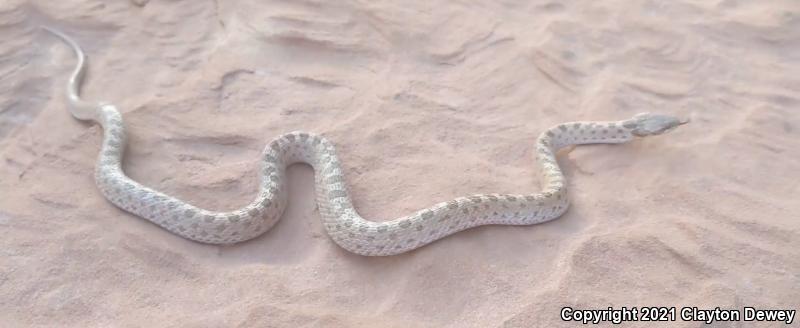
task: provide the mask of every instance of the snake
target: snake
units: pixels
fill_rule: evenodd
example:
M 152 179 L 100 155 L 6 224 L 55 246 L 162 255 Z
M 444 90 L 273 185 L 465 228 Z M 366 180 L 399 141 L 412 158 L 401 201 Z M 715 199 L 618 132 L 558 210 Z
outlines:
M 387 256 L 407 252 L 467 229 L 485 225 L 532 225 L 556 219 L 566 212 L 570 204 L 566 179 L 556 160 L 558 150 L 567 146 L 589 144 L 616 144 L 628 142 L 636 138 L 662 134 L 688 122 L 669 115 L 639 113 L 629 119 L 616 121 L 581 121 L 558 124 L 542 132 L 533 144 L 536 161 L 540 168 L 542 187 L 541 192 L 529 194 L 473 194 L 438 203 L 405 216 L 386 221 L 370 221 L 358 214 L 349 195 L 344 172 L 333 143 L 321 135 L 302 131 L 285 133 L 270 141 L 263 150 L 260 162 L 258 195 L 249 204 L 236 210 L 218 211 L 204 209 L 172 196 L 140 184 L 126 175 L 121 166 L 126 145 L 126 132 L 120 111 L 111 103 L 84 101 L 79 94 L 86 66 L 86 57 L 80 46 L 70 37 L 58 30 L 43 26 L 45 30 L 55 35 L 72 48 L 78 62 L 67 83 L 66 94 L 69 111 L 75 119 L 98 123 L 103 129 L 103 140 L 94 173 L 95 182 L 101 194 L 116 207 L 149 221 L 181 237 L 204 244 L 227 245 L 251 240 L 269 230 L 279 221 L 288 202 L 286 168 L 296 163 L 305 163 L 313 167 L 317 207 L 323 226 L 331 240 L 347 251 L 366 256 Z

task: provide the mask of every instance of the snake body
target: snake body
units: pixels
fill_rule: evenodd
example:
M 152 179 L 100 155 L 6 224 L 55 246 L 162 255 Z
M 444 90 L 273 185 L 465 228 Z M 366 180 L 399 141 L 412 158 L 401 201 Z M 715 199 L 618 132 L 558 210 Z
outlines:
M 356 211 L 349 196 L 343 172 L 333 143 L 320 135 L 306 132 L 290 132 L 275 138 L 264 149 L 261 161 L 259 192 L 253 201 L 240 209 L 224 212 L 203 209 L 134 181 L 123 172 L 121 164 L 126 143 L 126 133 L 120 112 L 111 104 L 86 102 L 80 99 L 79 92 L 85 66 L 85 56 L 77 43 L 59 31 L 45 28 L 70 45 L 78 58 L 78 63 L 67 85 L 67 95 L 72 115 L 79 119 L 95 121 L 103 127 L 104 136 L 95 171 L 96 183 L 103 196 L 119 208 L 150 221 L 184 238 L 208 244 L 232 244 L 252 239 L 270 229 L 281 217 L 288 200 L 286 189 L 286 168 L 295 163 L 306 163 L 314 167 L 316 199 L 324 227 L 333 241 L 344 249 L 361 255 L 374 256 L 394 255 L 415 249 L 463 230 L 478 226 L 491 224 L 514 225 L 531 225 L 555 219 L 567 210 L 569 202 L 565 178 L 556 161 L 556 150 L 568 145 L 627 142 L 638 136 L 660 134 L 684 123 L 668 115 L 639 114 L 628 120 L 599 122 L 575 122 L 560 124 L 543 132 L 534 144 L 536 159 L 541 169 L 543 191 L 533 194 L 476 194 L 442 202 L 391 221 L 377 222 L 364 219 Z

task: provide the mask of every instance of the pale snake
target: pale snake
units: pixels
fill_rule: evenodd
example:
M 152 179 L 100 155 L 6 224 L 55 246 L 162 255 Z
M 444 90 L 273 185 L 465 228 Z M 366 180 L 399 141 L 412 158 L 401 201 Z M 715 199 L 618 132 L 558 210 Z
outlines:
M 393 255 L 409 251 L 469 228 L 488 224 L 528 225 L 549 221 L 562 215 L 569 206 L 565 178 L 556 161 L 555 152 L 566 145 L 627 142 L 638 136 L 658 135 L 687 122 L 670 116 L 641 113 L 628 120 L 599 122 L 573 122 L 560 124 L 543 132 L 534 144 L 536 157 L 541 169 L 543 191 L 535 194 L 477 194 L 439 203 L 406 216 L 383 222 L 366 221 L 355 210 L 348 193 L 340 163 L 332 143 L 320 135 L 304 132 L 291 132 L 275 138 L 264 149 L 261 162 L 259 192 L 251 203 L 237 210 L 222 212 L 203 209 L 133 181 L 122 170 L 121 163 L 126 143 L 126 134 L 120 112 L 112 104 L 87 102 L 80 99 L 79 92 L 85 68 L 85 56 L 76 42 L 61 32 L 44 27 L 48 31 L 59 37 L 72 47 L 78 62 L 67 84 L 67 95 L 71 114 L 78 119 L 98 122 L 104 130 L 104 137 L 95 172 L 96 183 L 103 195 L 117 207 L 146 219 L 184 238 L 208 244 L 231 244 L 249 240 L 267 231 L 279 220 L 287 203 L 286 168 L 295 163 L 306 163 L 313 167 L 315 174 L 316 199 L 324 227 L 333 241 L 348 251 L 367 256 Z

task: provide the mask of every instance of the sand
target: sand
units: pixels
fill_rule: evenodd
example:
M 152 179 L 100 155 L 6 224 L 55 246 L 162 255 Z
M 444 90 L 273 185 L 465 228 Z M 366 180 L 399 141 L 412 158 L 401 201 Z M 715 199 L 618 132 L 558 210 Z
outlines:
M 0 321 L 6 327 L 553 327 L 575 325 L 558 317 L 563 306 L 587 309 L 632 306 L 800 308 L 800 4 L 796 1 L 472 1 L 192 1 L 10 1 L 0 4 L 0 256 Z M 67 113 L 63 91 L 75 58 L 63 43 L 36 28 L 42 23 L 63 30 L 79 41 L 91 59 L 84 97 L 113 102 L 122 110 L 131 141 L 123 169 L 137 181 L 212 210 L 236 209 L 254 198 L 260 149 L 273 137 L 295 129 L 321 133 L 336 143 L 357 210 L 368 219 L 388 220 L 454 197 L 475 193 L 528 193 L 540 188 L 531 148 L 538 133 L 555 124 L 575 120 L 617 120 L 646 110 L 692 118 L 692 123 L 671 133 L 626 144 L 580 147 L 559 157 L 569 181 L 573 205 L 563 218 L 529 227 L 490 226 L 471 229 L 404 255 L 382 258 L 359 257 L 338 247 L 324 233 L 313 197 L 313 170 L 305 165 L 290 168 L 292 201 L 279 224 L 259 238 L 233 246 L 220 247 L 190 242 L 114 207 L 100 195 L 92 178 L 102 134 L 98 126 L 77 121 Z M 696 327 L 700 322 L 679 322 L 655 326 Z M 749 323 L 718 323 L 718 327 L 753 325 Z

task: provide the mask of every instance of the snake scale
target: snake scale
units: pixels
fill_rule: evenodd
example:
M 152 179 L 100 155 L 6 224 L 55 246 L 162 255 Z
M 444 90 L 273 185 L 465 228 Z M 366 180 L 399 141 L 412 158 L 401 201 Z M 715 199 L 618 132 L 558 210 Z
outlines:
M 344 249 L 361 255 L 374 256 L 394 255 L 415 249 L 463 230 L 482 225 L 531 225 L 555 219 L 567 210 L 569 203 L 565 178 L 556 161 L 556 150 L 568 145 L 627 142 L 637 137 L 661 134 L 687 122 L 671 116 L 641 113 L 628 120 L 599 122 L 575 122 L 560 124 L 543 132 L 534 144 L 536 157 L 541 169 L 543 191 L 533 194 L 477 194 L 439 203 L 406 216 L 383 222 L 366 221 L 356 211 L 348 194 L 345 178 L 333 144 L 323 136 L 305 132 L 290 132 L 277 137 L 265 147 L 261 161 L 259 191 L 254 200 L 243 208 L 226 212 L 206 210 L 138 183 L 124 174 L 121 164 L 126 143 L 126 133 L 120 112 L 112 104 L 87 102 L 78 97 L 85 69 L 85 55 L 77 43 L 59 31 L 43 27 L 70 45 L 77 58 L 77 64 L 67 84 L 67 96 L 71 113 L 76 119 L 93 121 L 102 125 L 104 136 L 95 171 L 96 183 L 102 195 L 119 208 L 148 220 L 179 236 L 199 242 L 213 244 L 230 244 L 245 241 L 260 235 L 276 224 L 288 202 L 286 187 L 286 168 L 295 163 L 306 163 L 314 167 L 316 199 L 324 227 L 333 241 Z

